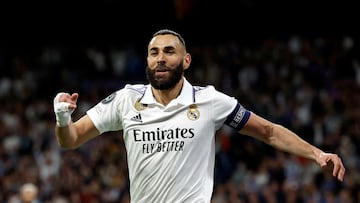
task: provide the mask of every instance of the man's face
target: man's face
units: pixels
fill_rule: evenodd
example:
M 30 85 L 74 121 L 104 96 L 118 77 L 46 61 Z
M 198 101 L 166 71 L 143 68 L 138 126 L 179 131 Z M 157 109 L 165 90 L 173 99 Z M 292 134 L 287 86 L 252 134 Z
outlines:
M 149 81 L 152 86 L 156 89 L 163 90 L 167 90 L 173 88 L 180 81 L 183 74 L 184 68 L 183 70 L 183 65 L 182 60 L 179 65 L 173 69 L 170 68 L 159 64 L 155 69 L 151 69 L 148 65 L 146 69 L 146 74 Z
M 173 88 L 181 79 L 184 73 L 184 69 L 188 67 L 187 63 L 185 67 L 183 62 L 187 62 L 186 57 L 188 57 L 184 47 L 180 42 L 176 36 L 170 35 L 158 35 L 151 40 L 148 47 L 148 52 L 147 61 L 148 65 L 146 69 L 147 78 L 151 84 L 155 89 L 166 90 Z

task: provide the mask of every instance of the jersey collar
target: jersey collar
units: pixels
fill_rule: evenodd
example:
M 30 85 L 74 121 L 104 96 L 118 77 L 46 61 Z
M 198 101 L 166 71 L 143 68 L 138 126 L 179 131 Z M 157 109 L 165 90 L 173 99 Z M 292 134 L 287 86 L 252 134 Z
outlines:
M 193 104 L 195 101 L 195 96 L 194 92 L 195 92 L 193 87 L 184 77 L 184 81 L 182 89 L 179 96 L 175 99 L 177 102 L 177 103 L 185 105 Z M 140 101 L 140 103 L 145 104 L 152 104 L 156 103 L 156 101 L 152 93 L 150 84 L 148 84 L 144 94 Z

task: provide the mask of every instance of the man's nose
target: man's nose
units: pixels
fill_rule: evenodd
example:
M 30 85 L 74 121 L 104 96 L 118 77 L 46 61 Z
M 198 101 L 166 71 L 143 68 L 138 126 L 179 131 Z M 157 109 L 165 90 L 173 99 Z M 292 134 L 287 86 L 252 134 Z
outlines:
M 161 64 L 165 63 L 165 57 L 163 53 L 161 53 L 158 55 L 157 62 L 159 64 Z

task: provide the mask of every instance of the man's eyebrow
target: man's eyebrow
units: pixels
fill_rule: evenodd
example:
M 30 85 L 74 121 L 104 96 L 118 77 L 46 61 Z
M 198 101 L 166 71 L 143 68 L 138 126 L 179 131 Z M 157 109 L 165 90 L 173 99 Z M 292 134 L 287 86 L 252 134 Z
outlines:
M 170 49 L 175 49 L 175 47 L 173 46 L 166 46 L 163 48 L 167 50 Z
M 158 50 L 160 48 L 156 47 L 153 47 L 149 48 L 149 50 Z
M 162 49 L 166 50 L 177 49 L 173 46 L 169 45 L 170 46 L 166 46 Z M 157 50 L 161 48 L 158 47 L 152 47 L 148 50 Z

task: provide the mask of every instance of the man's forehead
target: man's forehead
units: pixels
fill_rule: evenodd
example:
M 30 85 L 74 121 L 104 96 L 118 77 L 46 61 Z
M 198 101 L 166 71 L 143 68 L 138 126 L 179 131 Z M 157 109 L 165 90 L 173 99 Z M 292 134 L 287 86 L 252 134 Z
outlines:
M 165 35 L 158 35 L 152 38 L 149 44 L 149 48 L 154 47 L 166 47 L 170 46 L 177 47 L 181 47 L 181 43 L 179 39 L 176 36 L 169 34 Z

